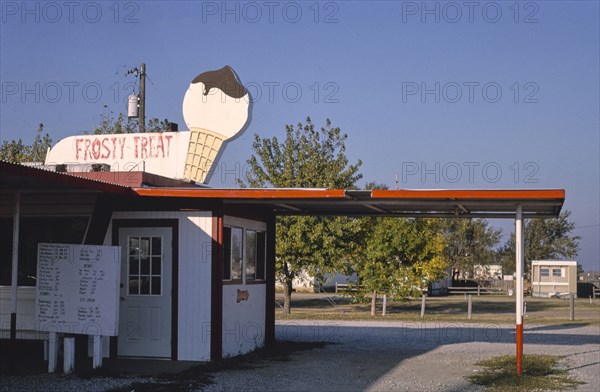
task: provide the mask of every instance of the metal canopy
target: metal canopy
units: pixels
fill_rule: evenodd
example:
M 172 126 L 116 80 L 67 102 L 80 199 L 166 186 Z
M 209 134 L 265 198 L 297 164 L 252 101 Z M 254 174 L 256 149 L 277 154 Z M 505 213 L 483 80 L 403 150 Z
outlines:
M 416 190 L 371 190 L 285 189 L 281 188 L 253 189 L 215 189 L 199 187 L 157 187 L 139 188 L 127 186 L 122 183 L 101 181 L 97 179 L 56 172 L 0 161 L 0 193 L 21 191 L 25 193 L 83 191 L 125 195 L 146 198 L 202 199 L 222 202 L 228 205 L 255 206 L 270 210 L 279 215 L 360 216 L 450 217 L 515 218 L 517 206 L 521 205 L 523 218 L 544 217 L 558 217 L 564 203 L 565 193 L 564 189 L 512 190 L 505 189 L 449 190 L 438 189 Z M 128 179 L 126 171 L 122 176 L 114 175 L 116 179 Z
M 361 216 L 451 217 L 515 218 L 517 205 L 522 205 L 523 217 L 555 217 L 559 215 L 565 199 L 565 191 L 561 189 L 525 190 L 337 190 L 311 189 L 201 189 L 179 188 L 138 188 L 133 190 L 140 196 L 206 199 L 218 199 L 227 204 L 264 206 L 270 208 L 279 215 Z

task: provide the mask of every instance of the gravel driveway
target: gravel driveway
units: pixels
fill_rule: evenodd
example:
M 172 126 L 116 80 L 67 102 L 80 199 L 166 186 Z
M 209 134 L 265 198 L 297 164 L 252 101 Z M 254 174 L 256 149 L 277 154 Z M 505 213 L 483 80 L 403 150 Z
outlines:
M 210 391 L 476 391 L 481 389 L 466 382 L 466 377 L 479 370 L 475 364 L 481 359 L 503 354 L 515 354 L 514 326 L 485 324 L 379 321 L 324 321 L 302 320 L 298 321 L 278 321 L 276 331 L 278 340 L 309 343 L 298 346 L 312 349 L 294 350 L 279 357 L 250 356 L 235 360 L 229 367 L 204 375 L 204 379 L 213 382 L 200 390 Z M 578 387 L 578 391 L 597 391 L 600 384 L 600 326 L 561 325 L 536 327 L 528 325 L 525 334 L 525 353 L 561 355 L 566 357 L 561 365 L 571 370 L 572 376 L 587 383 Z M 151 383 L 164 381 L 139 376 L 78 378 L 59 375 L 40 374 L 25 376 L 0 376 L 0 391 L 103 391 L 113 388 L 129 392 L 131 382 Z M 167 384 L 157 390 L 168 391 L 176 386 Z
M 478 370 L 475 363 L 482 359 L 503 354 L 515 354 L 514 326 L 484 324 L 339 321 L 303 321 L 279 321 L 276 332 L 278 339 L 314 342 L 331 342 L 324 347 L 292 354 L 289 361 L 261 364 L 250 370 L 228 370 L 213 374 L 214 384 L 207 386 L 204 391 L 260 390 L 285 391 L 473 391 L 481 389 L 469 384 L 465 378 Z M 574 377 L 587 383 L 577 389 L 583 391 L 597 391 L 600 384 L 600 326 L 565 326 L 526 327 L 525 353 L 561 355 L 567 356 L 562 365 L 570 369 Z

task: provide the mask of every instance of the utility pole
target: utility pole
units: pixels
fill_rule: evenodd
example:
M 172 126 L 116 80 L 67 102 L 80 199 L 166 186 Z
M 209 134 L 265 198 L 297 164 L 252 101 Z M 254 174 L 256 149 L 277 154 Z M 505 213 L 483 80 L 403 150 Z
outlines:
M 145 128 L 145 88 L 146 68 L 146 64 L 142 63 L 140 67 L 140 85 L 139 108 L 139 132 L 143 133 L 146 129 Z

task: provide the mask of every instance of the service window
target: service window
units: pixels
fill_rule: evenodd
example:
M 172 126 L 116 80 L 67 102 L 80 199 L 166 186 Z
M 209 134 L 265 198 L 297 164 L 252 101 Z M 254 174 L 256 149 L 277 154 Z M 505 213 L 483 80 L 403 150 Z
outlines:
M 18 286 L 35 286 L 37 274 L 37 249 L 39 243 L 57 243 L 78 244 L 82 243 L 89 218 L 85 216 L 75 216 L 71 217 L 21 217 L 19 228 L 19 253 Z M 12 218 L 3 218 L 0 221 L 0 286 L 10 286 L 12 274 L 12 245 L 13 223 Z

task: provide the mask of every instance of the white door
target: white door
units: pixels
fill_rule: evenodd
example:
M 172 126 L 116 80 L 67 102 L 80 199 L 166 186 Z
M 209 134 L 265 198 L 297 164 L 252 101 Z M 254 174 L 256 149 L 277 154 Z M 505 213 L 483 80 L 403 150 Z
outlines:
M 119 228 L 119 244 L 122 248 L 121 272 L 120 313 L 118 344 L 118 356 L 156 357 L 171 358 L 171 334 L 172 322 L 171 317 L 172 291 L 172 228 Z

